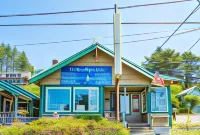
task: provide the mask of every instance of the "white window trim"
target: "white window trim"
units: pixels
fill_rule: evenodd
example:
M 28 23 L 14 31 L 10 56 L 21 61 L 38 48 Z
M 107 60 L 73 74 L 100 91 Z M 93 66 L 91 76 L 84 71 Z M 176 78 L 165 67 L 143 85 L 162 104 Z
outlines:
M 142 93 L 141 91 L 141 97 L 142 109 L 142 113 L 146 113 L 147 113 L 147 96 L 146 87 L 145 89 Z M 146 95 L 146 111 L 144 112 L 143 109 L 143 94 Z
M 99 112 L 99 88 L 97 87 L 74 87 L 73 90 L 73 112 Z M 97 90 L 97 110 L 95 111 L 89 111 L 91 110 L 85 111 L 79 111 L 75 110 L 75 90 L 82 90 L 82 89 L 86 90 L 84 89 L 91 90 Z
M 168 99 L 168 94 L 167 87 L 150 87 L 153 88 L 165 88 L 166 94 L 166 99 L 167 107 L 167 111 L 152 111 L 152 99 L 151 102 L 151 112 L 168 112 L 168 104 L 169 106 Z M 152 97 L 151 96 L 151 98 L 152 98 Z
M 46 87 L 45 95 L 46 93 L 45 100 L 45 112 L 71 112 L 71 105 L 72 101 L 71 100 L 71 87 Z M 48 106 L 47 108 L 48 104 L 48 90 L 52 90 L 50 89 L 56 89 L 69 90 L 70 92 L 69 102 L 70 100 L 69 109 L 70 110 L 66 111 L 52 110 L 48 110 Z

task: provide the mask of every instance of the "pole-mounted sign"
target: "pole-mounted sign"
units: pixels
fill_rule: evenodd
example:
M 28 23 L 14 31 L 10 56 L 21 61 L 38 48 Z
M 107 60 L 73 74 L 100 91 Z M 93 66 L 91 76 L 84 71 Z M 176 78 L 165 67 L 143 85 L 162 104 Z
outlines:
M 122 70 L 121 55 L 121 43 L 122 45 L 121 38 L 121 17 L 120 13 L 115 13 L 114 16 L 114 44 L 115 60 L 114 58 L 115 66 L 115 73 L 116 77 L 118 77 L 122 74 Z

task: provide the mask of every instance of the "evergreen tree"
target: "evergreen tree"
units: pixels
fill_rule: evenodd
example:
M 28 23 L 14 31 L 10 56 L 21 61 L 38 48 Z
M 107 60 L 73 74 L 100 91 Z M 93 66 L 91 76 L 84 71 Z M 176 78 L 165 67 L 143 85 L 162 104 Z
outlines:
M 0 46 L 0 73 L 3 72 L 4 63 L 5 57 L 5 46 L 3 42 Z
M 16 60 L 16 66 L 15 66 L 17 71 L 30 71 L 31 70 L 31 66 L 29 62 L 25 52 L 23 51 Z
M 19 53 L 16 47 L 14 47 L 12 51 L 12 69 L 13 73 L 15 70 L 15 66 L 16 60 L 19 55 Z
M 181 57 L 182 57 L 183 61 L 180 67 L 181 70 L 182 68 L 183 72 L 183 73 L 185 77 L 186 83 L 185 81 L 186 87 L 187 88 L 188 88 L 192 81 L 192 77 L 193 78 L 200 76 L 200 57 L 198 56 L 197 56 L 191 52 L 184 52 Z
M 143 66 L 149 70 L 153 72 L 158 71 L 162 74 L 170 75 L 174 75 L 176 70 L 179 66 L 181 63 L 182 57 L 181 59 L 180 53 L 176 52 L 175 51 L 175 50 L 169 48 L 162 50 L 162 49 L 158 47 L 156 50 L 155 54 L 154 52 L 150 57 L 147 57 L 145 56 L 146 61 L 147 59 L 147 63 L 144 63 Z
M 9 44 L 8 44 L 5 49 L 5 55 L 6 53 L 5 60 L 5 65 L 6 67 L 5 66 L 6 72 L 9 72 L 11 69 L 12 53 L 12 50 Z

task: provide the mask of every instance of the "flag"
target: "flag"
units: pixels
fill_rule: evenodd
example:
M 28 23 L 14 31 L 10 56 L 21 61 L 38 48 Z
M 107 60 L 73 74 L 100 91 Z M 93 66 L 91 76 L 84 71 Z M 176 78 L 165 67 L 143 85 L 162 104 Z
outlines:
M 159 78 L 159 73 L 160 72 L 156 71 L 152 82 L 151 84 L 158 86 L 160 86 L 164 87 L 165 86 L 164 81 L 160 76 Z

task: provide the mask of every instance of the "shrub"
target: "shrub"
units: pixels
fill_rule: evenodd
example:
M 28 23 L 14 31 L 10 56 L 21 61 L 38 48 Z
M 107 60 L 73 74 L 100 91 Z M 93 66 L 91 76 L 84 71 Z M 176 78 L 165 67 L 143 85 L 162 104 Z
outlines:
M 180 102 L 179 102 L 178 98 L 175 97 L 175 95 L 171 95 L 172 105 L 173 108 L 179 108 L 180 106 Z
M 93 120 L 98 121 L 102 120 L 102 116 L 98 114 L 97 115 L 89 114 L 91 115 L 87 114 L 85 115 L 77 115 L 74 117 L 78 119 L 89 120 Z
M 179 113 L 188 113 L 188 109 L 186 108 L 180 108 L 179 111 Z
M 190 105 L 190 110 L 193 110 L 195 106 L 200 105 L 200 97 L 195 95 L 187 95 L 185 96 L 184 97 L 184 103 L 186 104 L 190 104 L 191 106 Z
M 176 95 L 180 93 L 181 91 L 182 93 L 182 89 L 183 90 L 181 85 L 173 84 L 174 85 L 170 85 L 171 93 L 172 95 Z
M 4 135 L 8 135 L 12 134 L 17 135 L 36 135 L 41 134 L 64 135 L 71 135 L 69 134 L 78 135 L 91 135 L 89 134 L 100 135 L 104 134 L 108 135 L 110 134 L 121 135 L 128 135 L 130 134 L 129 130 L 125 129 L 121 123 L 117 122 L 108 121 L 107 119 L 103 118 L 102 119 L 97 121 L 93 120 L 85 120 L 81 118 L 77 119 L 73 117 L 62 117 L 60 118 L 42 118 L 38 120 L 32 122 L 28 125 L 24 125 L 18 124 L 16 127 L 16 124 L 8 128 L 4 128 L 0 130 Z

